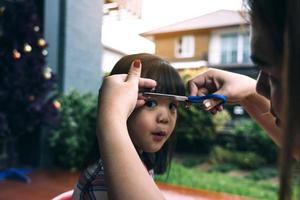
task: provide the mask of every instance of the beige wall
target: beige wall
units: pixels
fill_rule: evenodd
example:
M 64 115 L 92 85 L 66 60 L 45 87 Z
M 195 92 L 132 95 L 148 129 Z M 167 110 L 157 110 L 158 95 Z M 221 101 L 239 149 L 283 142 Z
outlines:
M 175 40 L 176 36 L 170 34 L 168 35 L 164 35 L 155 37 L 155 53 L 160 56 L 168 60 L 169 60 L 173 59 L 175 50 Z
M 208 50 L 209 38 L 209 31 L 200 31 L 196 32 L 186 32 L 171 34 L 166 34 L 156 35 L 154 38 L 155 44 L 156 46 L 155 53 L 160 56 L 170 61 L 178 61 L 182 60 L 186 61 L 191 60 L 197 60 L 202 59 L 203 55 L 207 54 Z M 194 57 L 190 58 L 176 58 L 175 55 L 175 45 L 178 38 L 182 36 L 187 34 L 191 35 L 191 34 L 195 36 L 195 53 Z
M 208 57 L 207 56 L 209 44 L 209 32 L 200 33 L 202 32 L 195 34 L 195 44 L 196 42 L 195 49 L 195 58 L 202 59 L 204 59 L 204 56 Z

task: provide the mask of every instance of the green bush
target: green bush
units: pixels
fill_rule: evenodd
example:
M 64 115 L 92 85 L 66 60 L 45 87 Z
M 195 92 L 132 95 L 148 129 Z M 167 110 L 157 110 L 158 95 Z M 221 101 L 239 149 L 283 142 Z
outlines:
M 201 153 L 208 153 L 212 147 L 215 139 L 215 132 L 214 125 L 212 119 L 212 115 L 205 111 L 200 110 L 197 106 L 192 106 L 188 109 L 184 109 L 186 108 L 179 107 L 178 112 L 178 118 L 176 127 L 177 141 L 177 145 L 176 149 L 180 152 Z
M 224 109 L 222 112 L 218 112 L 218 113 L 212 116 L 212 118 L 213 124 L 217 133 L 221 133 L 225 131 L 226 128 L 228 123 L 232 120 L 232 118 L 230 114 L 227 110 Z
M 74 170 L 81 168 L 85 163 L 88 155 L 95 141 L 96 120 L 97 106 L 97 97 L 90 94 L 81 95 L 77 92 L 73 91 L 69 95 L 65 95 L 60 97 L 60 101 L 62 106 L 61 111 L 61 122 L 58 128 L 54 131 L 52 135 L 49 139 L 50 144 L 55 154 L 55 160 L 59 166 L 69 169 Z
M 266 167 L 262 167 L 264 168 L 260 168 L 252 172 L 248 175 L 245 177 L 247 178 L 259 181 L 260 180 L 261 180 L 277 177 L 279 172 L 278 173 L 278 169 L 277 169 L 273 167 L 274 168 Z
M 233 164 L 237 166 L 242 169 L 256 169 L 266 164 L 266 160 L 262 157 L 252 152 L 243 152 L 231 151 L 218 146 L 216 146 L 212 151 L 210 154 L 210 159 L 209 159 L 211 163 L 219 165 L 220 164 Z
M 226 173 L 230 171 L 234 170 L 238 168 L 235 164 L 229 163 L 225 163 L 221 164 L 213 165 L 209 170 L 209 172 L 219 172 Z
M 241 151 L 251 151 L 263 157 L 270 163 L 274 163 L 277 161 L 278 153 L 277 147 L 275 144 L 260 126 L 253 120 L 248 118 L 244 118 L 244 119 L 237 120 L 233 125 L 232 132 L 236 137 L 236 150 Z

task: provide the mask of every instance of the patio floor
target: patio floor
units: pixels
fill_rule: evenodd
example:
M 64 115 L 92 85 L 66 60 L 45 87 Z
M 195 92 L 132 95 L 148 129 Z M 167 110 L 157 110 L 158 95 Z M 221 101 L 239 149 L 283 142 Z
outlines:
M 72 189 L 78 178 L 79 175 L 80 174 L 56 170 L 58 171 L 37 171 L 33 172 L 29 175 L 32 181 L 30 184 L 28 184 L 12 180 L 0 181 L 0 200 L 49 200 L 61 193 Z M 170 185 L 163 184 L 159 184 L 160 189 L 162 190 L 167 200 L 247 200 L 244 198 L 219 193 L 193 189 Z

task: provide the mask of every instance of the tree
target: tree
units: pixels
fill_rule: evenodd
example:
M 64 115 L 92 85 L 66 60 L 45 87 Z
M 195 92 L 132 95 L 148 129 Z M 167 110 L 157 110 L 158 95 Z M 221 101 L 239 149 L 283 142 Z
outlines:
M 55 100 L 57 96 L 57 92 L 56 76 L 52 73 L 51 69 L 46 63 L 45 59 L 48 53 L 46 49 L 47 44 L 44 38 L 38 17 L 36 7 L 34 1 L 30 0 L 2 0 L 0 3 L 0 140 L 5 139 L 9 152 L 8 166 L 14 164 L 15 160 L 15 152 L 14 148 L 16 138 L 22 134 L 26 134 L 41 128 L 45 124 L 51 124 L 57 120 L 58 112 L 60 106 L 59 102 Z

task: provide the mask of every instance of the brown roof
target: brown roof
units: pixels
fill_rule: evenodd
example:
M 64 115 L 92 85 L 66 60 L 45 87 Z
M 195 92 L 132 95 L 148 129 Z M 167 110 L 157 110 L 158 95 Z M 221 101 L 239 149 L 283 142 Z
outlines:
M 165 33 L 169 33 L 187 31 L 195 30 L 206 29 L 221 27 L 233 26 L 237 25 L 248 24 L 248 22 L 246 18 L 240 11 L 224 10 L 220 10 L 211 13 L 194 18 L 166 26 L 147 32 L 140 34 L 143 36 L 148 36 L 160 34 Z

